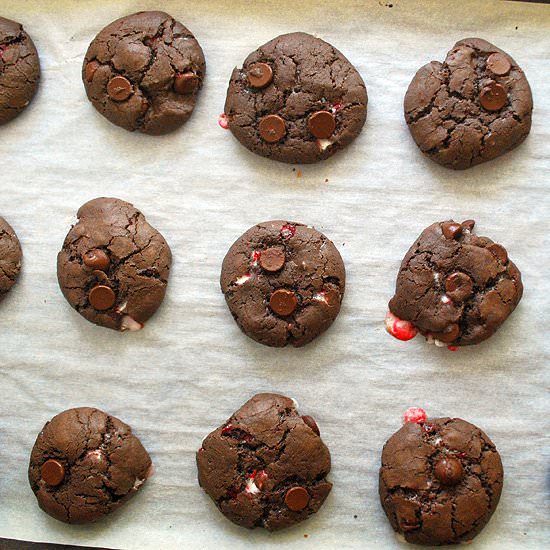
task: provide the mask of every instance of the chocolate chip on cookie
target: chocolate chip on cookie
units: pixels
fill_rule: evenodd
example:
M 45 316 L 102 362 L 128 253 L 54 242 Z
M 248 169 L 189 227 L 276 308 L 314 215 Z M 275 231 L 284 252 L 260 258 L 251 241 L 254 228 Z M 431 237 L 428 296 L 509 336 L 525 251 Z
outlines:
M 37 91 L 40 75 L 39 57 L 32 40 L 19 23 L 0 16 L 0 125 L 4 124 L 13 119 L 23 111 L 29 104 Z
M 38 436 L 31 454 L 28 474 L 31 487 L 42 510 L 57 520 L 69 523 L 88 523 L 93 522 L 114 511 L 135 494 L 153 471 L 151 459 L 139 440 L 132 432 L 131 428 L 116 418 L 97 409 L 83 407 L 68 410 L 59 414 L 46 424 Z
M 15 284 L 21 269 L 22 255 L 21 247 L 18 239 L 13 229 L 4 218 L 0 217 L 0 302 Z
M 189 30 L 169 15 L 161 11 L 138 12 L 117 20 L 105 27 L 91 43 L 84 60 L 82 76 L 88 97 L 96 109 L 113 123 L 130 131 L 138 131 L 153 135 L 165 134 L 176 129 L 186 122 L 193 110 L 205 73 L 205 61 L 201 47 Z
M 423 231 L 403 259 L 397 279 L 395 295 L 389 302 L 389 314 L 386 322 L 389 333 L 402 340 L 408 340 L 419 332 L 427 338 L 428 342 L 440 345 L 461 346 L 478 344 L 491 336 L 514 310 L 522 297 L 523 289 L 520 272 L 510 260 L 504 247 L 485 237 L 473 235 L 474 220 L 468 220 L 460 224 L 451 220 L 433 224 Z
M 77 216 L 79 221 L 69 232 L 58 255 L 57 270 L 60 287 L 66 299 L 78 312 L 91 322 L 111 329 L 135 331 L 141 329 L 146 321 L 153 315 L 164 299 L 171 262 L 171 250 L 161 234 L 146 221 L 142 213 L 130 204 L 121 200 L 112 198 L 99 198 L 88 202 L 79 209 Z
M 331 467 L 330 453 L 320 437 L 316 422 L 309 416 L 300 417 L 293 400 L 281 395 L 264 393 L 256 395 L 247 402 L 225 423 L 206 437 L 196 455 L 199 483 L 227 518 L 238 525 L 249 528 L 262 527 L 272 531 L 288 527 L 300 522 L 319 510 L 332 488 L 332 484 L 326 479 Z
M 366 120 L 367 108 L 367 94 L 365 84 L 357 71 L 345 57 L 331 45 L 311 35 L 297 32 L 280 36 L 265 44 L 248 56 L 241 69 L 234 69 L 230 82 L 225 107 L 225 119 L 230 130 L 241 143 L 254 153 L 287 163 L 313 163 L 327 158 L 350 143 L 360 132 Z
M 487 435 L 474 425 L 457 418 L 442 418 L 428 419 L 424 418 L 416 422 L 408 422 L 387 441 L 382 452 L 382 463 L 379 476 L 379 493 L 382 506 L 394 530 L 403 535 L 409 543 L 426 545 L 443 545 L 471 541 L 489 521 L 499 502 L 503 483 L 503 469 L 499 453 Z
M 514 148 L 524 140 L 530 131 L 533 102 L 529 84 L 522 70 L 508 54 L 486 41 L 478 38 L 470 38 L 458 41 L 442 63 L 434 61 L 419 69 L 408 88 L 404 102 L 405 118 L 415 142 L 425 154 L 441 165 L 454 169 L 464 169 L 495 158 Z
M 290 344 L 297 347 L 307 344 L 327 329 L 338 315 L 345 288 L 345 268 L 341 257 L 334 244 L 321 233 L 310 227 L 298 223 L 283 221 L 269 221 L 254 226 L 245 233 L 232 245 L 223 262 L 221 277 L 221 287 L 234 318 L 245 334 L 257 341 L 268 346 L 282 347 Z

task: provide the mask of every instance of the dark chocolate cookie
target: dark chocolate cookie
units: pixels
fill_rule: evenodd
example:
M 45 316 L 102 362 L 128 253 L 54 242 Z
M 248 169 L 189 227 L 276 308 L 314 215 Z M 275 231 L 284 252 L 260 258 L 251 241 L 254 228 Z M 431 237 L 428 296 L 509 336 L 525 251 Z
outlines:
M 478 38 L 469 38 L 457 42 L 446 58 L 444 63 L 433 61 L 419 69 L 408 88 L 404 102 L 405 118 L 415 142 L 422 151 L 439 164 L 454 169 L 465 169 L 497 157 L 519 145 L 530 132 L 533 103 L 530 87 L 523 71 L 508 54 L 486 41 Z
M 329 44 L 307 33 L 291 33 L 275 38 L 248 56 L 241 69 L 235 68 L 231 77 L 225 107 L 225 114 L 231 131 L 242 144 L 254 153 L 280 161 L 291 163 L 313 163 L 327 158 L 350 143 L 360 132 L 366 120 L 367 108 L 367 91 L 361 76 L 343 54 Z
M 291 344 L 297 348 L 307 344 L 327 329 L 338 315 L 345 290 L 345 268 L 341 257 L 334 244 L 321 233 L 306 225 L 285 221 L 269 221 L 254 226 L 245 233 L 232 245 L 223 262 L 221 276 L 221 287 L 232 314 L 244 333 L 253 339 L 268 346 L 281 347 Z
M 193 110 L 205 73 L 205 61 L 201 47 L 189 30 L 166 13 L 158 11 L 135 13 L 115 21 L 103 29 L 91 43 L 84 60 L 82 75 L 88 98 L 97 110 L 113 123 L 130 131 L 136 130 L 153 135 L 165 134 L 179 127 L 187 121 Z
M 0 217 L 0 301 L 4 298 L 7 293 L 15 284 L 21 268 L 22 252 L 19 241 L 14 231 L 4 218 Z
M 143 324 L 153 315 L 164 299 L 171 262 L 171 251 L 163 236 L 145 220 L 144 215 L 131 204 L 115 198 L 98 198 L 85 203 L 77 213 L 78 223 L 70 230 L 58 255 L 57 270 L 59 284 L 66 299 L 80 314 L 93 323 L 112 329 L 134 331 L 143 328 Z
M 32 451 L 28 473 L 30 484 L 42 510 L 56 519 L 68 523 L 91 523 L 114 511 L 135 494 L 140 487 L 153 472 L 152 462 L 147 452 L 129 426 L 118 419 L 94 408 L 83 407 L 68 410 L 59 414 L 46 424 L 38 436 Z
M 513 311 L 522 297 L 523 289 L 520 273 L 502 245 L 494 243 L 490 238 L 473 235 L 474 220 L 468 220 L 460 224 L 451 220 L 433 224 L 423 231 L 403 259 L 397 279 L 395 295 L 389 302 L 390 313 L 387 322 L 388 331 L 399 339 L 408 340 L 419 331 L 432 343 L 439 345 L 461 346 L 477 344 L 489 338 L 502 324 Z
M 0 17 L 0 125 L 10 121 L 22 112 L 29 104 L 37 91 L 40 75 L 39 57 L 32 40 L 19 23 Z
M 381 503 L 394 530 L 403 535 L 409 543 L 431 545 L 455 544 L 472 540 L 489 521 L 499 502 L 503 483 L 503 470 L 500 456 L 493 443 L 485 433 L 475 426 L 458 418 L 437 418 L 416 422 L 408 422 L 387 441 L 383 449 L 379 480 L 379 491 Z
M 300 416 L 292 399 L 279 395 L 266 393 L 256 395 L 247 402 L 224 424 L 207 436 L 197 454 L 198 477 L 199 483 L 226 517 L 236 524 L 249 528 L 263 527 L 271 531 L 282 529 L 300 522 L 319 510 L 332 488 L 332 484 L 326 480 L 331 468 L 330 453 L 320 437 L 319 428 L 311 416 Z

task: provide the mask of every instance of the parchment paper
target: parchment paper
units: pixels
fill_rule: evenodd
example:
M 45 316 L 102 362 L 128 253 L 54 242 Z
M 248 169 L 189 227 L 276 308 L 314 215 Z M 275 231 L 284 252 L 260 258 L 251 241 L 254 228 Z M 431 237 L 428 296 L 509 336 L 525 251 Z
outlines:
M 1 179 L 0 212 L 18 232 L 25 253 L 22 278 L 0 308 L 0 537 L 126 548 L 238 548 L 250 545 L 291 548 L 401 548 L 379 505 L 376 488 L 382 443 L 400 426 L 402 412 L 410 405 L 424 406 L 430 416 L 459 416 L 484 428 L 500 450 L 505 468 L 505 487 L 498 511 L 471 548 L 540 548 L 549 542 L 549 374 L 548 189 L 550 161 L 550 6 L 500 1 L 254 1 L 10 1 L 2 4 L 1 14 L 23 22 L 39 49 L 43 73 L 39 95 L 24 115 L 0 130 Z M 353 145 L 326 162 L 296 169 L 252 155 L 218 125 L 230 73 L 252 50 L 278 34 L 299 30 L 315 33 L 335 45 L 354 63 L 366 81 L 370 98 L 367 126 Z M 279 534 L 243 530 L 226 521 L 196 483 L 195 453 L 204 437 L 255 392 L 278 391 L 297 398 L 303 414 L 313 414 L 332 453 L 334 489 L 322 510 L 307 522 Z M 404 344 L 385 334 L 383 321 L 401 258 L 424 226 L 447 217 L 477 219 L 477 231 L 503 243 L 523 273 L 526 291 L 517 310 L 490 342 L 454 353 L 426 345 L 421 337 Z M 431 59 L 442 60 L 456 39 L 478 35 L 507 50 L 522 65 L 533 88 L 535 107 L 531 134 L 522 146 L 499 160 L 464 172 L 451 172 L 422 157 L 412 141 L 402 115 L 403 94 L 416 70 Z M 222 258 L 233 241 L 254 223 L 281 217 L 314 225 L 336 243 L 347 266 L 348 282 L 342 313 L 327 334 L 303 349 L 270 349 L 254 343 L 239 331 L 225 304 L 218 281 Z M 79 73 L 85 50 L 97 32 L 113 19 L 143 9 L 164 9 L 188 26 L 205 48 L 208 75 L 194 115 L 183 129 L 163 138 L 131 134 L 106 122 L 87 101 Z M 166 302 L 141 333 L 119 334 L 88 323 L 67 305 L 56 283 L 56 255 L 80 205 L 95 196 L 115 196 L 133 202 L 166 237 L 175 256 Z M 157 473 L 125 508 L 95 526 L 66 526 L 40 512 L 26 478 L 29 453 L 43 423 L 67 407 L 98 406 L 129 423 L 152 455 Z

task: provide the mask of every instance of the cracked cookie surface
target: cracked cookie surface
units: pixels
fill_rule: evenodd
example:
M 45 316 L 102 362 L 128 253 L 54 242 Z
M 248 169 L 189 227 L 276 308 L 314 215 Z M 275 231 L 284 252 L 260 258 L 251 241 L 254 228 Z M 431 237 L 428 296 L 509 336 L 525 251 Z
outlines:
M 223 261 L 221 275 L 221 288 L 232 315 L 245 334 L 258 342 L 268 346 L 281 347 L 291 344 L 296 347 L 304 346 L 329 328 L 339 313 L 345 289 L 345 269 L 341 256 L 334 245 L 326 236 L 312 228 L 299 223 L 276 220 L 258 224 L 247 231 L 232 245 Z
M 395 295 L 389 302 L 390 312 L 401 320 L 409 321 L 427 338 L 450 345 L 459 346 L 478 344 L 491 336 L 514 310 L 522 297 L 523 289 L 520 272 L 509 258 L 505 248 L 488 238 L 473 235 L 474 220 L 467 220 L 461 224 L 451 221 L 437 222 L 425 229 L 404 257 L 397 278 Z
M 158 135 L 170 132 L 184 124 L 192 114 L 205 74 L 205 59 L 200 45 L 188 29 L 169 15 L 160 11 L 148 11 L 130 15 L 117 20 L 105 27 L 91 43 L 85 57 L 82 72 L 82 77 L 88 98 L 99 112 L 113 123 L 130 131 L 139 131 L 147 134 Z
M 499 502 L 503 483 L 503 470 L 500 456 L 493 443 L 484 432 L 472 424 L 457 418 L 436 418 L 420 423 L 408 422 L 387 441 L 383 449 L 379 480 L 379 493 L 382 506 L 394 530 L 402 534 L 409 543 L 432 545 L 453 544 L 473 539 L 489 521 Z
M 241 69 L 235 68 L 231 77 L 224 110 L 230 129 L 239 142 L 256 154 L 287 163 L 313 163 L 327 158 L 350 143 L 360 132 L 366 120 L 367 110 L 367 91 L 361 76 L 349 61 L 333 46 L 309 34 L 299 32 L 282 35 L 265 44 L 246 58 Z
M 0 125 L 12 120 L 26 108 L 34 96 L 38 88 L 40 73 L 39 57 L 32 40 L 19 23 L 0 17 Z
M 15 284 L 21 268 L 22 256 L 22 250 L 18 239 L 13 229 L 4 218 L 0 217 L 0 302 Z
M 31 487 L 43 511 L 58 520 L 68 523 L 88 523 L 93 522 L 112 512 L 133 496 L 152 473 L 152 462 L 147 452 L 129 426 L 118 419 L 95 408 L 82 407 L 64 411 L 47 423 L 39 434 L 32 450 L 28 474 Z
M 249 528 L 262 527 L 272 531 L 288 527 L 302 521 L 319 510 L 332 488 L 332 483 L 326 480 L 331 468 L 330 452 L 320 437 L 317 425 L 311 416 L 300 416 L 294 401 L 281 395 L 265 393 L 256 395 L 247 402 L 224 424 L 207 436 L 197 454 L 198 477 L 200 485 L 212 499 L 223 514 L 234 523 Z
M 98 198 L 85 203 L 77 213 L 78 221 L 69 232 L 58 255 L 57 268 L 58 281 L 65 298 L 80 314 L 93 323 L 116 330 L 139 330 L 158 308 L 165 296 L 171 262 L 171 251 L 163 236 L 145 220 L 144 215 L 131 204 L 116 198 Z
M 443 63 L 432 61 L 418 71 L 409 86 L 404 101 L 405 120 L 418 147 L 433 160 L 442 165 L 454 169 L 465 169 L 497 157 L 519 145 L 530 132 L 533 103 L 530 87 L 523 71 L 508 54 L 486 41 L 478 38 L 469 38 L 457 42 Z

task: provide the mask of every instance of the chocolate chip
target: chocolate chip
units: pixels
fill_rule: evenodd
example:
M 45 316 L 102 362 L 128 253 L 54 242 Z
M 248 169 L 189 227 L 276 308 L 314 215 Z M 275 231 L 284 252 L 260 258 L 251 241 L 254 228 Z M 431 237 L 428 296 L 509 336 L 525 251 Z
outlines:
M 508 256 L 507 252 L 504 247 L 498 244 L 494 243 L 490 245 L 487 248 L 494 256 L 504 264 L 508 263 Z
M 190 71 L 183 73 L 177 73 L 174 79 L 174 83 L 173 87 L 175 92 L 182 95 L 188 95 L 193 93 L 197 88 L 199 83 L 199 79 L 197 75 Z
M 473 292 L 473 281 L 468 275 L 462 272 L 455 272 L 449 275 L 445 281 L 445 285 L 446 293 L 455 301 L 461 302 L 470 297 Z
M 501 85 L 495 82 L 492 82 L 484 87 L 481 92 L 479 98 L 481 104 L 483 108 L 489 111 L 498 111 L 504 107 L 508 101 L 506 89 Z
M 313 417 L 312 417 L 308 415 L 305 415 L 301 417 L 303 421 L 316 435 L 320 436 L 320 431 L 316 422 Z
M 487 68 L 494 74 L 498 76 L 505 76 L 510 72 L 511 68 L 511 64 L 507 56 L 497 52 L 490 55 L 487 60 Z
M 99 67 L 100 66 L 99 62 L 93 60 L 86 65 L 85 70 L 85 78 L 87 82 L 91 82 L 95 73 Z
M 116 300 L 116 296 L 113 290 L 109 287 L 105 285 L 98 285 L 91 289 L 88 298 L 90 303 L 94 309 L 101 311 L 107 310 L 111 308 L 114 304 Z
M 260 136 L 263 140 L 269 143 L 275 143 L 281 140 L 286 135 L 286 128 L 284 120 L 279 115 L 267 115 L 260 120 L 259 127 Z
M 285 262 L 285 253 L 283 249 L 279 247 L 271 247 L 261 252 L 259 260 L 259 263 L 262 268 L 263 269 L 268 272 L 276 272 L 280 270 L 283 266 Z
M 300 511 L 307 507 L 308 503 L 309 505 L 310 497 L 308 491 L 304 487 L 296 486 L 298 487 L 293 487 L 286 492 L 285 497 L 285 503 L 288 508 L 293 511 Z
M 278 289 L 271 294 L 269 305 L 273 312 L 280 316 L 287 316 L 293 313 L 297 306 L 297 297 L 293 291 L 285 289 Z
M 450 457 L 448 458 L 443 458 L 437 461 L 434 468 L 434 476 L 444 485 L 455 485 L 460 482 L 463 476 L 463 468 L 461 462 L 455 458 Z
M 441 225 L 442 232 L 446 239 L 457 239 L 461 236 L 462 232 L 462 226 L 454 222 L 443 222 Z
M 319 111 L 310 115 L 308 119 L 308 128 L 313 136 L 319 139 L 328 139 L 334 132 L 336 125 L 335 117 L 330 111 Z
M 83 255 L 83 261 L 86 266 L 94 270 L 106 271 L 110 265 L 110 261 L 108 255 L 102 250 L 98 249 L 94 249 L 87 252 Z
M 60 484 L 63 480 L 65 475 L 65 469 L 62 463 L 57 460 L 53 459 L 48 459 L 41 467 L 41 478 L 47 485 L 52 486 L 56 486 Z
M 114 77 L 108 82 L 107 87 L 107 92 L 111 99 L 115 101 L 124 101 L 132 95 L 133 91 L 131 83 L 124 77 L 119 75 Z
M 460 334 L 460 328 L 458 324 L 454 323 L 446 327 L 444 331 L 440 333 L 432 333 L 432 337 L 435 339 L 445 343 L 450 343 L 457 339 Z
M 270 65 L 266 63 L 253 63 L 248 69 L 247 75 L 249 84 L 251 87 L 259 89 L 267 87 L 273 80 L 273 71 Z
M 475 225 L 475 220 L 470 219 L 462 222 L 462 224 L 461 224 L 463 228 L 468 230 L 471 232 L 473 229 Z

